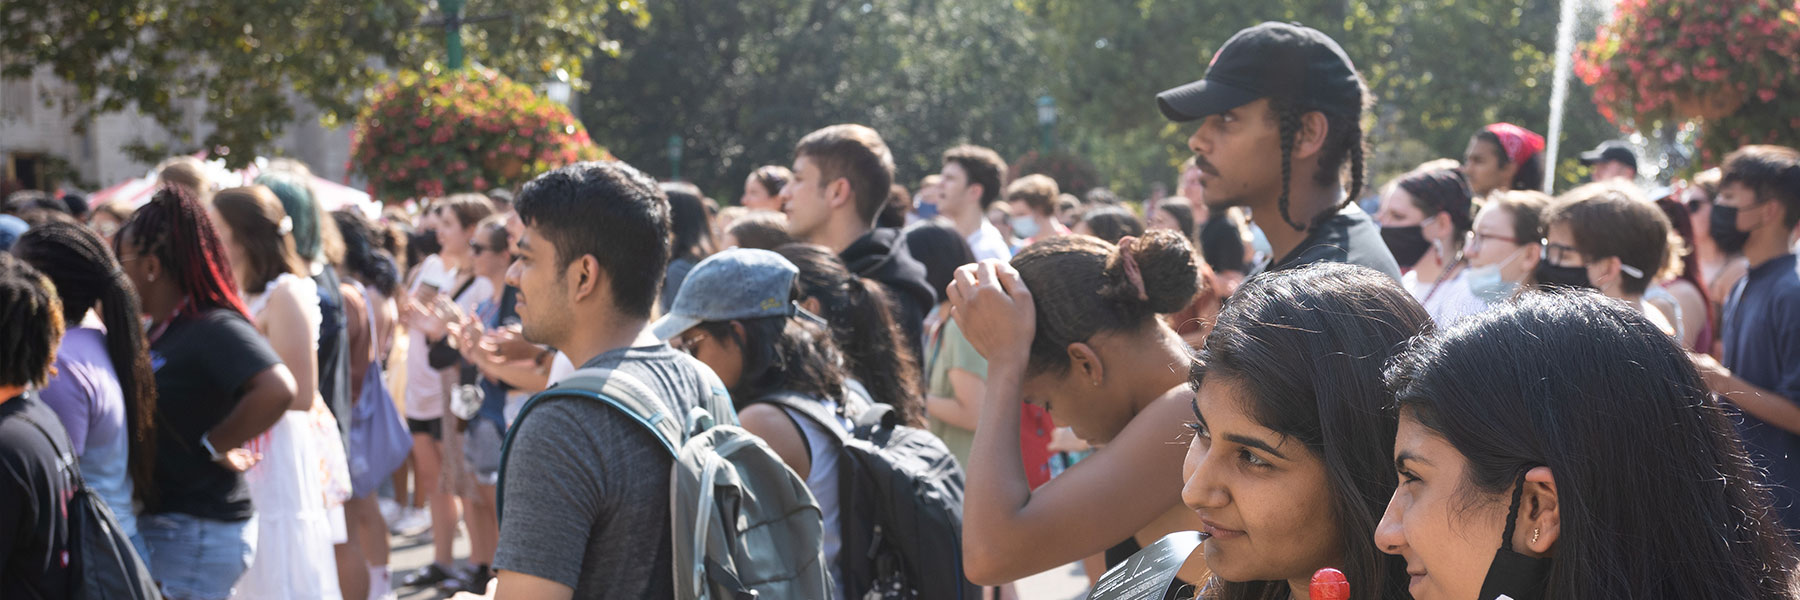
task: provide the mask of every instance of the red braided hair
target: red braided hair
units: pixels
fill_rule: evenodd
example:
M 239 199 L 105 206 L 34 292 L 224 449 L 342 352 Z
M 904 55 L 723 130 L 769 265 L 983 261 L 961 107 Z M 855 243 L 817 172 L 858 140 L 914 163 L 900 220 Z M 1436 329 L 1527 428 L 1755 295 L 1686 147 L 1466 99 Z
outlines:
M 172 272 L 177 283 L 192 302 L 191 309 L 203 311 L 224 307 L 251 318 L 237 291 L 228 256 L 205 209 L 191 191 L 171 184 L 161 189 L 122 226 L 115 240 L 115 253 L 127 238 L 145 254 L 156 256 L 164 268 Z

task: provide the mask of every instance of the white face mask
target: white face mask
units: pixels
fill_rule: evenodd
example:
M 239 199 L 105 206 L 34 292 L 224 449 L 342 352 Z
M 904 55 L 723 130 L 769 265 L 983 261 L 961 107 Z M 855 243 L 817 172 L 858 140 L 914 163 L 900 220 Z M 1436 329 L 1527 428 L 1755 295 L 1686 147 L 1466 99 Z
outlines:
M 1518 257 L 1520 248 L 1500 263 L 1481 267 L 1471 267 L 1466 276 L 1466 282 L 1472 294 L 1488 303 L 1497 303 L 1512 295 L 1518 287 L 1518 283 L 1503 280 L 1501 269 Z
M 1036 220 L 1030 216 L 1010 216 L 1009 222 L 1015 236 L 1022 239 L 1028 239 L 1038 236 L 1039 230 Z

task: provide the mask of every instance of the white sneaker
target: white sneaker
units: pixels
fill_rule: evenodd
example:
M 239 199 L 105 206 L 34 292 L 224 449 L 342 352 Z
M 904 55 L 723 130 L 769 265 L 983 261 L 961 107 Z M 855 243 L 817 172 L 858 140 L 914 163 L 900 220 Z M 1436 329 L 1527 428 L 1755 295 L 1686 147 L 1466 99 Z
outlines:
M 392 499 L 384 497 L 378 497 L 378 510 L 386 523 L 394 523 L 401 515 L 402 507 Z
M 431 524 L 429 511 L 425 509 L 404 508 L 399 518 L 393 522 L 390 531 L 396 535 L 410 537 L 419 535 L 430 529 Z

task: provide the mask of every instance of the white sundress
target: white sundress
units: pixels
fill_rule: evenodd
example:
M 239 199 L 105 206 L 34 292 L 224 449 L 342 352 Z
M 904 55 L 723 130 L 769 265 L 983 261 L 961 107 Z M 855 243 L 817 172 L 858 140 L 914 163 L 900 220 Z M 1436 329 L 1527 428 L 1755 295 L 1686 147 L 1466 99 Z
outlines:
M 341 599 L 333 545 L 343 538 L 342 502 L 349 497 L 348 469 L 334 418 L 321 402 L 314 402 L 310 410 L 288 410 L 274 426 L 245 445 L 263 458 L 244 475 L 258 518 L 257 549 L 250 567 L 236 585 L 232 599 Z M 317 347 L 317 331 L 321 320 L 316 284 L 310 279 L 284 273 L 259 294 L 245 296 L 248 309 L 260 320 L 270 290 L 293 285 L 303 300 L 302 307 L 314 333 L 313 348 Z

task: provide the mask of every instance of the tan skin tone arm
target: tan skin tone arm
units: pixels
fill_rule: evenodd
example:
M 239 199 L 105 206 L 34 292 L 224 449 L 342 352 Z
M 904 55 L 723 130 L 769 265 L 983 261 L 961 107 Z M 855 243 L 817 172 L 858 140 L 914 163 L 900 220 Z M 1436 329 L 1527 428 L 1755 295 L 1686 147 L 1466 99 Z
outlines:
M 1169 391 L 1142 410 L 1109 446 L 1035 491 L 1029 488 L 1020 451 L 1020 395 L 1036 315 L 1030 294 L 1011 267 L 994 260 L 959 270 L 951 293 L 956 317 L 973 345 L 990 358 L 986 392 L 969 468 L 964 509 L 964 568 L 972 582 L 991 585 L 1008 582 L 1091 556 L 1136 533 L 1181 504 L 1179 474 L 1184 455 L 1181 429 L 1192 393 L 1183 386 Z

